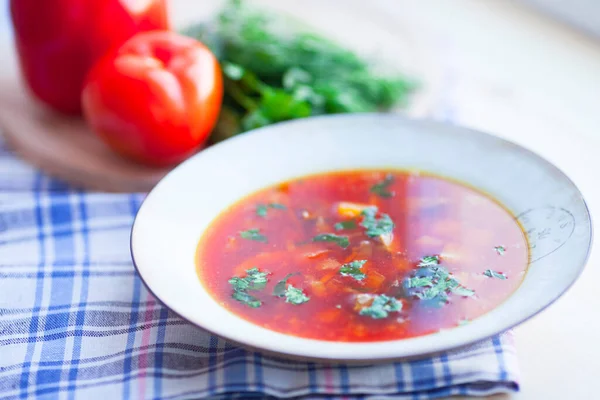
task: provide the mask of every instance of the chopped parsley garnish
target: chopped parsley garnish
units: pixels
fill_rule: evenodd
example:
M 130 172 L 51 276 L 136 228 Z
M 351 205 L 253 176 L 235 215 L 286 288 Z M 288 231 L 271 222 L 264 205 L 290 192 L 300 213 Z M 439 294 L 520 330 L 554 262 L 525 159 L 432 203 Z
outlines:
M 348 230 L 356 228 L 357 226 L 356 222 L 352 220 L 347 220 L 349 221 L 344 221 L 336 223 L 334 226 L 335 230 L 337 231 L 344 230 Z
M 334 234 L 326 233 L 328 234 L 319 234 L 312 238 L 313 242 L 332 242 L 338 245 L 343 248 L 347 248 L 349 245 L 349 238 L 346 236 L 342 236 Z
M 258 205 L 256 208 L 256 213 L 257 215 L 262 217 L 266 217 L 268 209 L 268 207 L 264 205 Z
M 260 242 L 267 243 L 267 237 L 259 233 L 260 230 L 255 228 L 256 229 L 251 229 L 244 231 L 240 231 L 239 233 L 242 238 Z
M 286 303 L 290 303 L 295 305 L 299 305 L 309 301 L 310 298 L 303 293 L 301 289 L 296 288 L 290 284 L 288 284 L 287 288 L 284 293 L 286 299 Z
M 256 213 L 258 216 L 265 217 L 267 216 L 268 210 L 269 208 L 274 209 L 286 210 L 286 206 L 282 204 L 276 203 L 271 203 L 267 205 L 261 204 L 259 204 L 256 208 Z
M 414 277 L 410 278 L 407 278 L 406 283 L 407 281 L 407 286 L 408 288 L 429 287 L 433 286 L 432 279 L 429 277 Z
M 437 265 L 439 264 L 439 257 L 437 256 L 424 256 L 420 261 L 418 265 L 420 267 L 427 267 Z
M 431 301 L 433 306 L 439 306 L 447 302 L 449 293 L 453 293 L 460 296 L 467 297 L 473 296 L 476 292 L 461 285 L 456 278 L 451 275 L 446 268 L 440 265 L 438 256 L 426 256 L 421 259 L 418 265 L 418 269 L 413 276 L 405 279 L 404 285 L 407 290 L 409 295 L 415 296 L 421 300 Z
M 459 285 L 451 288 L 452 292 L 455 294 L 465 297 L 469 297 L 474 295 L 475 293 L 474 291 L 463 286 Z
M 484 275 L 491 278 L 495 278 L 503 280 L 507 280 L 507 276 L 503 273 L 494 271 L 490 269 L 488 269 L 482 274 Z
M 363 210 L 361 213 L 364 217 L 360 225 L 366 229 L 365 233 L 368 237 L 376 237 L 392 233 L 394 226 L 394 224 L 389 215 L 382 213 L 378 219 L 376 216 L 378 211 L 377 207 L 373 206 L 374 207 L 369 207 Z
M 395 192 L 389 190 L 389 186 L 393 183 L 394 179 L 393 175 L 387 174 L 383 181 L 374 185 L 370 188 L 370 192 L 375 194 L 383 198 L 389 198 L 394 196 Z
M 353 278 L 358 281 L 362 280 L 366 277 L 365 273 L 361 271 L 361 267 L 368 261 L 366 260 L 355 260 L 341 266 L 340 270 L 341 276 L 349 276 Z
M 284 296 L 286 289 L 286 284 L 288 279 L 295 275 L 300 274 L 297 272 L 295 273 L 290 273 L 288 274 L 281 280 L 275 285 L 273 292 L 273 296 L 282 297 Z
M 255 297 L 243 291 L 234 291 L 233 295 L 232 293 L 232 298 L 245 304 L 252 308 L 257 308 L 261 306 L 262 302 Z
M 242 291 L 249 290 L 260 290 L 264 288 L 268 280 L 268 272 L 260 272 L 258 268 L 254 267 L 246 271 L 246 277 L 241 278 L 239 277 L 235 277 L 231 278 L 228 282 L 233 286 L 234 290 Z
M 369 307 L 366 307 L 360 310 L 359 314 L 362 315 L 369 316 L 374 319 L 380 319 L 388 317 L 390 312 L 397 312 L 401 311 L 402 307 L 402 302 L 393 297 L 391 297 L 384 295 L 378 295 L 374 299 Z
M 504 256 L 503 255 L 505 254 L 506 250 L 507 249 L 503 246 L 496 246 L 494 248 L 498 255 Z
M 232 286 L 234 291 L 232 295 L 234 299 L 243 303 L 253 308 L 256 308 L 262 305 L 261 301 L 246 292 L 249 290 L 263 290 L 268 280 L 268 272 L 262 272 L 258 270 L 259 269 L 255 267 L 246 271 L 246 276 L 242 278 L 238 277 L 233 277 L 228 281 Z

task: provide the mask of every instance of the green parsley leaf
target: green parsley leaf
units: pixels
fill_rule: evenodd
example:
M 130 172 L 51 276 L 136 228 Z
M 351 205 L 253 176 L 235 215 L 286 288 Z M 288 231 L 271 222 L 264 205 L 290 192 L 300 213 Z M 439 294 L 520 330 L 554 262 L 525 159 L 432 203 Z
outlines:
M 345 221 L 339 222 L 334 225 L 334 229 L 337 231 L 344 230 L 348 230 L 356 228 L 357 226 L 356 222 L 352 220 L 347 220 L 349 221 Z
M 258 268 L 254 267 L 246 271 L 246 277 L 241 278 L 239 277 L 232 277 L 228 282 L 233 286 L 234 290 L 238 291 L 255 290 L 261 290 L 265 287 L 268 280 L 268 272 L 260 272 Z
M 385 295 L 378 295 L 373 301 L 369 307 L 366 307 L 360 310 L 359 314 L 362 315 L 369 316 L 374 319 L 380 319 L 388 317 L 390 312 L 397 312 L 401 311 L 402 307 L 402 302 L 393 297 L 389 297 Z
M 267 206 L 263 205 L 258 205 L 256 208 L 256 213 L 257 215 L 262 217 L 266 217 L 268 209 Z
M 451 289 L 452 293 L 465 297 L 470 297 L 474 295 L 475 293 L 474 291 L 465 287 L 461 285 L 457 285 L 459 286 L 456 286 Z
M 404 286 L 410 296 L 415 296 L 421 300 L 432 301 L 432 303 L 425 303 L 435 306 L 440 306 L 448 301 L 448 295 L 451 293 L 461 296 L 468 297 L 475 295 L 474 291 L 463 286 L 450 274 L 446 268 L 440 265 L 438 256 L 426 256 L 421 259 L 418 265 L 418 269 L 413 277 L 404 278 Z
M 259 204 L 256 208 L 256 213 L 258 216 L 265 217 L 267 216 L 268 210 L 269 208 L 274 209 L 286 210 L 286 206 L 282 204 L 276 203 L 271 203 L 267 205 L 261 204 Z
M 313 238 L 313 242 L 331 242 L 335 243 L 341 247 L 346 249 L 349 245 L 349 238 L 346 236 L 341 236 L 334 234 L 326 233 L 328 234 L 321 234 L 317 235 Z
M 364 58 L 320 35 L 300 29 L 292 28 L 296 25 L 267 10 L 253 7 L 245 2 L 230 0 L 216 17 L 207 23 L 197 24 L 184 30 L 185 34 L 194 37 L 209 47 L 221 63 L 224 75 L 223 110 L 229 110 L 226 124 L 222 123 L 225 113 L 221 113 L 217 127 L 231 126 L 224 134 L 213 132 L 212 137 L 223 140 L 250 128 L 301 117 L 344 112 L 369 112 L 389 110 L 393 106 L 405 106 L 417 86 L 415 81 L 399 74 L 385 75 L 368 58 Z
M 242 278 L 238 277 L 233 277 L 228 281 L 232 286 L 234 291 L 232 295 L 234 299 L 243 303 L 253 308 L 261 307 L 262 302 L 255 297 L 247 293 L 248 290 L 263 290 L 268 280 L 267 276 L 269 272 L 261 272 L 258 268 L 254 267 L 246 271 L 246 276 Z
M 251 229 L 244 231 L 240 231 L 239 233 L 242 238 L 260 242 L 267 243 L 268 242 L 267 237 L 259 233 L 259 229 Z
M 434 266 L 439 264 L 439 256 L 435 255 L 433 256 L 426 256 L 421 259 L 418 265 L 420 267 L 425 267 Z
M 416 292 L 415 295 L 421 300 L 432 300 L 437 299 L 441 304 L 447 301 L 446 285 L 442 283 L 443 284 L 436 284 L 420 292 Z
M 503 246 L 496 246 L 494 248 L 498 255 L 504 256 L 503 255 L 505 254 L 506 250 L 507 249 Z
M 233 295 L 232 293 L 232 298 L 245 304 L 252 308 L 257 308 L 261 306 L 262 302 L 255 297 L 243 291 L 234 291 Z
M 349 276 L 353 278 L 358 281 L 363 280 L 367 275 L 361 271 L 361 267 L 368 261 L 366 260 L 355 260 L 341 266 L 340 270 L 341 276 Z
M 422 287 L 433 286 L 432 278 L 430 277 L 413 277 L 407 279 L 407 284 L 408 288 L 413 288 Z
M 507 276 L 503 273 L 494 271 L 490 269 L 488 269 L 482 274 L 484 275 L 491 278 L 495 278 L 503 280 L 507 280 Z
M 250 287 L 250 282 L 244 278 L 234 277 L 230 279 L 229 279 L 228 283 L 230 283 L 235 291 L 245 291 L 249 289 Z
M 222 68 L 223 72 L 228 78 L 236 81 L 241 79 L 244 76 L 245 72 L 244 68 L 237 64 L 235 64 L 230 62 L 226 62 L 222 64 Z
M 281 280 L 275 285 L 273 292 L 273 296 L 282 297 L 283 297 L 285 293 L 287 280 L 293 276 L 297 275 L 300 273 L 296 272 L 294 273 L 290 273 L 288 274 Z
M 376 216 L 378 211 L 377 207 L 372 206 L 367 208 L 362 211 L 363 219 L 360 225 L 366 229 L 365 233 L 368 237 L 376 237 L 392 233 L 394 226 L 394 224 L 390 217 L 386 214 L 382 214 L 378 219 Z
M 310 298 L 305 295 L 302 290 L 294 287 L 290 284 L 288 284 L 287 288 L 284 294 L 286 298 L 286 303 L 290 303 L 295 305 L 299 305 L 308 301 Z
M 389 186 L 393 183 L 394 179 L 393 175 L 387 174 L 383 181 L 374 185 L 370 188 L 370 192 L 375 194 L 382 198 L 389 198 L 394 196 L 395 192 L 389 190 Z
M 259 290 L 263 289 L 266 285 L 267 281 L 268 272 L 261 272 L 255 267 L 246 271 L 247 275 L 246 279 L 251 283 L 251 288 L 254 290 Z

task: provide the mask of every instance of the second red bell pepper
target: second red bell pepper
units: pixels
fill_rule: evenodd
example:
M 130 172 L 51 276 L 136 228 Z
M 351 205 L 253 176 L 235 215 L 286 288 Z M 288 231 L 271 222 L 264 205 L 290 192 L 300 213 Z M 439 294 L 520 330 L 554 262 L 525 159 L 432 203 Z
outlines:
M 11 0 L 10 7 L 14 30 L 16 46 L 22 73 L 26 83 L 35 96 L 52 108 L 63 113 L 76 114 L 81 113 L 81 91 L 86 74 L 96 61 L 112 47 L 120 45 L 138 32 L 159 29 L 168 29 L 168 18 L 165 0 Z

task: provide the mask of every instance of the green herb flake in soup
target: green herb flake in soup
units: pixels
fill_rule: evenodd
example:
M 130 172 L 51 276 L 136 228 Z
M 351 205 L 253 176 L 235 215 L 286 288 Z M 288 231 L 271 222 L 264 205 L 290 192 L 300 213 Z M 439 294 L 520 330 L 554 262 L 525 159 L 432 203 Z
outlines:
M 253 228 L 255 229 L 251 229 L 244 231 L 240 231 L 239 233 L 241 238 L 260 242 L 266 243 L 268 242 L 267 237 L 261 234 L 259 229 Z
M 358 281 L 365 279 L 366 275 L 361 269 L 363 265 L 368 261 L 366 260 L 355 260 L 343 265 L 340 269 L 340 274 L 343 276 L 349 276 L 353 278 Z
M 349 245 L 349 240 L 347 236 L 342 236 L 334 234 L 326 233 L 328 234 L 320 234 L 313 237 L 312 241 L 315 242 L 329 242 L 334 243 L 343 248 L 347 248 Z

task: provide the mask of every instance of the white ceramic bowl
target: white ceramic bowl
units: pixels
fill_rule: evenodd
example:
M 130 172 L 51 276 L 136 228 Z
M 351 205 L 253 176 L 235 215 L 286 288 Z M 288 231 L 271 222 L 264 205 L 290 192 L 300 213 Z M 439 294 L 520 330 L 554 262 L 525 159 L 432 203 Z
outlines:
M 516 145 L 492 136 L 463 128 L 433 122 L 408 120 L 394 115 L 363 114 L 320 117 L 273 125 L 237 137 L 203 151 L 174 169 L 148 195 L 137 215 L 131 234 L 131 249 L 134 262 L 145 284 L 163 303 L 184 318 L 209 331 L 243 345 L 296 357 L 351 361 L 369 361 L 414 356 L 441 351 L 475 342 L 510 328 L 528 319 L 552 303 L 572 285 L 583 269 L 589 253 L 592 239 L 590 215 L 580 192 L 561 171 L 535 154 Z M 361 167 L 418 169 L 464 181 L 490 194 L 512 210 L 527 231 L 531 245 L 531 263 L 522 284 L 510 298 L 492 311 L 466 325 L 426 336 L 386 342 L 352 343 L 322 341 L 295 337 L 268 330 L 238 317 L 219 305 L 202 286 L 196 273 L 195 252 L 202 233 L 222 210 L 247 194 L 275 183 L 308 174 Z

